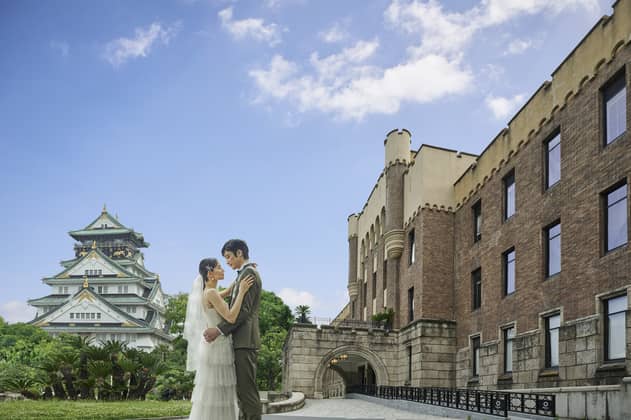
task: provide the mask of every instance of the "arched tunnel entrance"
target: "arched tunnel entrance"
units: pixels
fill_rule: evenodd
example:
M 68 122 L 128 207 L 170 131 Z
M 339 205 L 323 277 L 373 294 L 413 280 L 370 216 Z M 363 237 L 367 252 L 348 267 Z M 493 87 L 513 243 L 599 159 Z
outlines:
M 383 363 L 375 354 L 366 349 L 354 346 L 345 346 L 330 352 L 322 359 L 315 375 L 315 395 L 324 398 L 340 398 L 345 396 L 347 386 L 369 384 L 369 385 L 388 384 L 387 372 Z

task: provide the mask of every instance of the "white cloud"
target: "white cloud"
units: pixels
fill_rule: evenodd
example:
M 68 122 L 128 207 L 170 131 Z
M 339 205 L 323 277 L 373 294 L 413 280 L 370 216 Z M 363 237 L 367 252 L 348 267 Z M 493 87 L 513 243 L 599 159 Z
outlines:
M 308 305 L 312 309 L 318 305 L 318 303 L 315 297 L 312 293 L 305 291 L 301 291 L 290 288 L 283 288 L 276 294 L 281 298 L 285 304 L 289 306 L 292 311 L 299 305 Z
M 229 7 L 218 12 L 219 17 L 222 25 L 235 39 L 240 40 L 246 38 L 250 38 L 262 42 L 266 42 L 271 46 L 275 46 L 281 42 L 280 28 L 275 23 L 265 24 L 263 19 L 248 18 L 241 20 L 233 20 L 233 7 Z
M 50 45 L 50 48 L 60 53 L 62 57 L 67 57 L 69 54 L 69 45 L 67 42 L 55 41 L 51 41 L 49 45 Z
M 35 316 L 36 310 L 25 302 L 19 301 L 9 301 L 4 303 L 0 304 L 0 316 L 2 316 L 6 322 L 10 323 L 23 322 L 27 322 L 33 320 Z
M 338 23 L 333 25 L 333 26 L 326 30 L 321 32 L 318 34 L 319 38 L 328 43 L 337 43 L 346 40 L 349 36 L 348 32 Z
M 529 40 L 515 39 L 510 42 L 507 49 L 504 53 L 504 55 L 516 55 L 520 54 L 524 52 L 534 46 L 533 41 Z
M 505 73 L 505 70 L 502 66 L 490 63 L 483 66 L 482 73 L 491 81 L 496 82 L 500 80 Z
M 433 55 L 417 58 L 385 69 L 367 65 L 363 62 L 373 55 L 377 46 L 376 41 L 370 42 L 360 41 L 353 47 L 345 49 L 340 53 L 320 59 L 317 54 L 312 54 L 310 62 L 313 71 L 307 74 L 300 74 L 298 65 L 279 55 L 273 57 L 267 69 L 254 69 L 250 73 L 262 95 L 259 100 L 267 98 L 286 99 L 296 104 L 300 111 L 316 110 L 337 114 L 342 118 L 360 120 L 368 114 L 392 114 L 397 112 L 403 102 L 425 103 L 438 99 L 450 94 L 458 94 L 467 91 L 471 87 L 472 75 L 468 70 L 463 68 L 459 60 Z
M 249 74 L 259 92 L 254 103 L 261 103 L 269 99 L 291 103 L 299 112 L 316 111 L 333 114 L 339 118 L 360 120 L 370 114 L 392 114 L 397 112 L 404 103 L 420 104 L 435 101 L 451 95 L 463 94 L 474 88 L 474 75 L 464 61 L 466 49 L 481 30 L 502 24 L 521 16 L 541 13 L 556 14 L 572 9 L 582 9 L 592 12 L 599 12 L 598 0 L 559 0 L 552 2 L 545 0 L 483 0 L 469 9 L 459 12 L 446 11 L 437 0 L 392 0 L 384 13 L 385 23 L 410 34 L 417 40 L 407 47 L 407 55 L 397 62 L 386 65 L 376 65 L 379 41 L 361 41 L 336 53 L 320 58 L 319 52 L 311 52 L 308 63 L 301 63 L 278 54 L 271 59 L 268 65 L 252 69 Z M 487 102 L 496 115 L 518 100 L 489 97 Z M 498 68 L 489 68 L 489 78 L 499 77 Z M 326 31 L 320 35 L 325 40 Z
M 345 289 L 329 290 L 326 296 L 316 297 L 312 292 L 298 290 L 290 288 L 283 288 L 277 294 L 283 301 L 293 312 L 298 305 L 306 305 L 310 307 L 311 311 L 310 317 L 318 322 L 327 322 L 335 317 L 349 301 L 348 294 Z
M 158 22 L 154 22 L 146 28 L 135 28 L 135 37 L 131 38 L 121 38 L 108 42 L 102 56 L 116 68 L 131 58 L 146 57 L 150 52 L 152 47 L 156 41 L 160 42 L 165 45 L 168 45 L 169 41 L 176 35 L 181 24 L 178 22 L 170 26 L 164 26 Z
M 444 11 L 442 6 L 437 0 L 393 0 L 384 13 L 387 22 L 409 33 L 421 35 L 421 42 L 419 46 L 414 47 L 410 50 L 416 54 L 438 53 L 443 54 L 457 54 L 471 42 L 476 32 L 486 28 L 502 24 L 521 15 L 533 15 L 544 12 L 556 14 L 572 9 L 584 9 L 593 14 L 599 13 L 600 8 L 597 0 L 556 0 L 552 2 L 548 0 L 483 0 L 477 5 L 463 12 L 450 12 Z
M 513 113 L 520 105 L 522 105 L 526 95 L 521 94 L 517 94 L 511 98 L 489 95 L 485 100 L 487 107 L 491 110 L 493 114 L 496 119 L 503 119 L 507 117 Z

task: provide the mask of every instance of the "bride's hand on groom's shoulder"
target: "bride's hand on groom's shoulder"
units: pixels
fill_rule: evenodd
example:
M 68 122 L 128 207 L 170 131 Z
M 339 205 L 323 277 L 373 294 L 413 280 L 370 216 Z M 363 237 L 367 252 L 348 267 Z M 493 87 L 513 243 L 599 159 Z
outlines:
M 243 279 L 239 288 L 239 293 L 244 294 L 251 288 L 255 281 L 255 276 L 250 274 L 243 278 Z

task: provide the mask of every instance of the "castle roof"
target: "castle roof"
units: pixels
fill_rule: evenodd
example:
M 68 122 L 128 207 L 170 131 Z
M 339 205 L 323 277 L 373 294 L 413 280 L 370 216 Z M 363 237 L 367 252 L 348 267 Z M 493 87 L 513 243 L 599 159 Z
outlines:
M 32 320 L 30 324 L 50 329 L 59 329 L 66 332 L 91 331 L 101 330 L 106 325 L 109 332 L 112 328 L 118 328 L 122 331 L 131 333 L 148 332 L 156 334 L 168 340 L 174 339 L 163 330 L 153 326 L 154 311 L 149 311 L 146 321 L 136 318 L 116 306 L 103 297 L 96 293 L 88 287 L 84 287 L 73 295 L 69 297 L 66 296 L 66 301 L 52 311 L 44 314 Z M 64 316 L 72 311 L 103 313 L 102 319 L 85 322 L 79 321 L 73 322 Z M 41 299 L 56 298 L 60 295 L 52 295 Z
M 79 241 L 92 240 L 90 239 L 109 237 L 122 237 L 129 236 L 136 240 L 141 247 L 148 247 L 149 243 L 145 242 L 143 234 L 135 231 L 131 228 L 128 228 L 118 221 L 118 219 L 109 213 L 104 206 L 103 210 L 99 216 L 82 229 L 68 232 L 70 236 Z

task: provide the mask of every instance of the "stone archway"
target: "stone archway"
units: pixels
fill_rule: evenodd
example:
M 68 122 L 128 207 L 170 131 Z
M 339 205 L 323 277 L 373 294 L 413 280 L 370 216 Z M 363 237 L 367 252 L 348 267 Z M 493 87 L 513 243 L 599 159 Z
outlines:
M 355 345 L 344 345 L 331 350 L 323 356 L 315 371 L 314 378 L 314 398 L 321 398 L 323 394 L 323 379 L 326 372 L 329 367 L 329 362 L 337 355 L 342 354 L 346 354 L 350 356 L 355 356 L 364 359 L 371 366 L 374 373 L 377 384 L 388 384 L 390 383 L 387 369 L 381 358 L 369 349 Z

